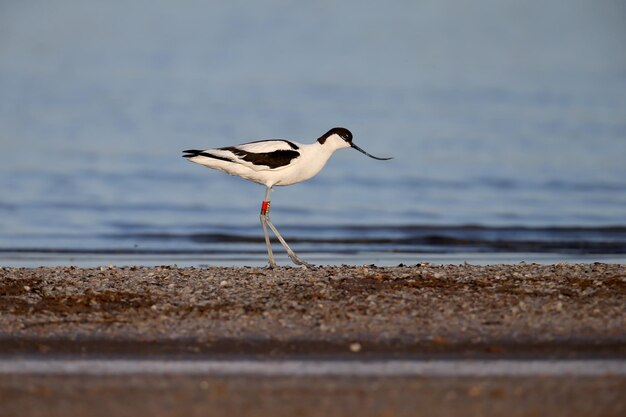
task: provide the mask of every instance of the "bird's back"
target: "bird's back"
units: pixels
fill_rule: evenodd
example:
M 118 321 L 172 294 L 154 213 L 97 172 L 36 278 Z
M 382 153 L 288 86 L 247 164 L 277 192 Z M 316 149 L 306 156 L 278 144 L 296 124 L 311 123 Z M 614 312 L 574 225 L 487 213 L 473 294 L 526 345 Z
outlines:
M 279 185 L 289 185 L 304 181 L 316 175 L 324 166 L 332 154 L 332 150 L 327 149 L 317 142 L 310 144 L 302 144 L 288 140 L 276 139 L 251 142 L 238 145 L 204 150 L 186 150 L 183 156 L 193 162 L 268 186 Z

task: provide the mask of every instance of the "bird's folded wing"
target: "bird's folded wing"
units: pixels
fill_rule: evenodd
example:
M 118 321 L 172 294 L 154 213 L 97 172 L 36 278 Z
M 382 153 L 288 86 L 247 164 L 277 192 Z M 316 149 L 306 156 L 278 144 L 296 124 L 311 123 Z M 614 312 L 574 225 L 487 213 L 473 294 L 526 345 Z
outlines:
M 197 153 L 198 157 L 199 156 L 243 165 L 255 171 L 274 170 L 280 170 L 291 166 L 300 156 L 300 152 L 297 151 L 298 146 L 290 142 L 279 140 L 271 140 L 267 141 L 252 142 L 240 145 L 206 150 Z
M 291 141 L 279 139 L 272 140 L 263 140 L 241 144 L 236 146 L 220 148 L 218 149 L 225 149 L 236 148 L 246 152 L 255 153 L 267 153 L 279 150 L 298 150 L 299 146 Z

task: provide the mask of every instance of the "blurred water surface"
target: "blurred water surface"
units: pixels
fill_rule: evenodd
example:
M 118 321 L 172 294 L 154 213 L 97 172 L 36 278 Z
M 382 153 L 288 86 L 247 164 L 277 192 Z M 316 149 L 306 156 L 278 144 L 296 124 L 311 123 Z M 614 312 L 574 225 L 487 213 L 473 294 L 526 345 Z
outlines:
M 5 265 L 28 253 L 99 253 L 113 260 L 120 253 L 148 254 L 167 255 L 241 253 L 263 254 L 258 214 L 264 188 L 190 163 L 180 157 L 182 149 L 221 146 L 266 138 L 286 138 L 310 143 L 332 126 L 351 128 L 357 144 L 375 155 L 396 157 L 390 162 L 375 161 L 349 149 L 335 154 L 322 173 L 307 183 L 278 189 L 272 196 L 273 220 L 300 251 L 347 254 L 337 259 L 349 263 L 356 252 L 365 260 L 394 255 L 393 260 L 417 259 L 419 253 L 541 252 L 591 254 L 625 254 L 626 238 L 626 5 L 620 1 L 476 1 L 312 2 L 264 1 L 256 2 L 142 1 L 131 2 L 35 1 L 0 3 L 0 249 Z

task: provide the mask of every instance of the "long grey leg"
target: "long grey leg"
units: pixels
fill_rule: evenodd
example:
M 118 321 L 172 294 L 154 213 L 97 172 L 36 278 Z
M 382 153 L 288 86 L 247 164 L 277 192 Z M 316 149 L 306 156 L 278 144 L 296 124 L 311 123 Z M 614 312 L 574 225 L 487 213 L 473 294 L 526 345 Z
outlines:
M 279 240 L 287 252 L 287 253 L 293 262 L 298 265 L 302 265 L 306 267 L 314 267 L 310 264 L 298 257 L 288 245 L 276 228 L 271 222 L 268 216 L 266 220 L 267 224 L 271 229 Z
M 269 236 L 266 225 L 270 202 L 269 201 L 269 197 L 271 189 L 269 186 L 266 190 L 265 200 L 263 201 L 260 215 L 260 219 L 262 226 L 264 234 L 268 255 L 269 260 L 270 268 L 274 268 L 278 266 L 277 265 L 274 258 Z
M 276 266 L 273 256 L 266 227 L 268 225 L 285 249 L 288 255 L 295 264 L 307 267 L 312 267 L 312 265 L 298 257 L 288 245 L 284 239 L 270 220 L 269 216 L 270 206 L 270 197 L 271 187 L 267 187 L 266 193 L 261 212 L 261 220 L 263 227 L 265 236 L 266 244 L 268 248 L 268 255 L 270 259 L 270 267 L 272 268 Z

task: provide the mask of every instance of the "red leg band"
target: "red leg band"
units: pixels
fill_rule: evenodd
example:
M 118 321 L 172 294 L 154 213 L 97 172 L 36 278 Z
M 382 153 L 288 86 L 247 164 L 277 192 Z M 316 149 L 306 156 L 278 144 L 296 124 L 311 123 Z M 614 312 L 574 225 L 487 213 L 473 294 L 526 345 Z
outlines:
M 264 201 L 262 202 L 261 215 L 266 215 L 269 213 L 270 207 L 270 201 Z

